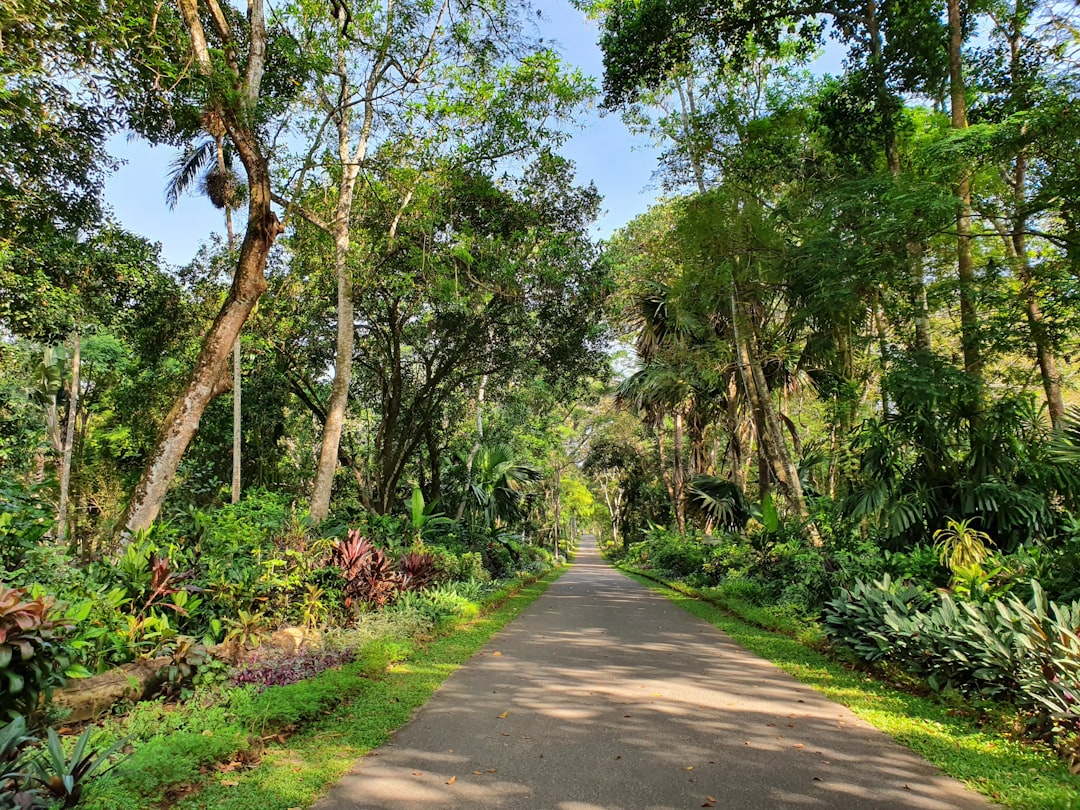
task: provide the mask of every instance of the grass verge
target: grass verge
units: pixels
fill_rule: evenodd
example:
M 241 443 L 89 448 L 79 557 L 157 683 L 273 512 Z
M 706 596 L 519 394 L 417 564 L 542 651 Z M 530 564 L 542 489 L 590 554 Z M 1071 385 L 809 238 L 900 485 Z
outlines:
M 753 624 L 701 599 L 690 587 L 681 584 L 677 590 L 652 575 L 623 568 L 625 573 L 648 587 L 661 592 L 678 605 L 730 635 L 740 645 L 771 662 L 801 682 L 854 711 L 857 715 L 919 754 L 943 770 L 999 804 L 1020 810 L 1080 810 L 1080 777 L 1070 774 L 1065 763 L 1053 753 L 1005 738 L 931 698 L 902 693 L 865 674 L 851 670 L 791 637 Z
M 528 585 L 507 587 L 494 594 L 480 617 L 456 624 L 431 642 L 402 646 L 396 661 L 375 675 L 368 662 L 357 662 L 292 685 L 268 689 L 255 699 L 262 707 L 244 707 L 241 724 L 233 716 L 191 735 L 193 752 L 189 762 L 170 745 L 169 757 L 150 756 L 158 766 L 143 767 L 132 758 L 122 772 L 104 777 L 91 785 L 85 806 L 90 810 L 152 810 L 159 807 L 234 810 L 290 810 L 309 807 L 328 787 L 342 777 L 359 757 L 385 742 L 393 731 L 408 721 L 414 710 L 428 700 L 440 683 L 543 592 L 564 571 L 565 566 Z M 257 766 L 220 772 L 215 763 L 229 760 L 238 743 L 271 727 L 287 727 L 296 724 L 295 733 L 265 747 Z

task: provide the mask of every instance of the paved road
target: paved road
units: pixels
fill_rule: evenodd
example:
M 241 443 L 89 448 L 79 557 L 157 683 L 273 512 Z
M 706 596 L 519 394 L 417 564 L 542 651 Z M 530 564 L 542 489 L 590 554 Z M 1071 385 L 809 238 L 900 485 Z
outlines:
M 366 757 L 316 806 L 317 810 L 437 810 L 441 808 L 525 808 L 571 810 L 661 810 L 715 806 L 727 810 L 779 808 L 989 808 L 987 802 L 853 715 L 730 641 L 728 637 L 606 565 L 591 544 L 581 550 L 575 565 L 462 669 L 455 673 L 389 744 Z

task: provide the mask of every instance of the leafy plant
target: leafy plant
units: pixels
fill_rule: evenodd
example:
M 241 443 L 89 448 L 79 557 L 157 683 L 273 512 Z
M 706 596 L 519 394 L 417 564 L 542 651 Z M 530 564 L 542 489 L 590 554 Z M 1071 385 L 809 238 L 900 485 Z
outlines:
M 980 603 L 956 602 L 949 593 L 941 593 L 936 604 L 930 604 L 886 579 L 868 586 L 860 583 L 830 603 L 826 621 L 830 638 L 851 648 L 863 661 L 874 662 L 887 658 L 937 690 L 954 689 L 962 693 L 1015 702 L 1031 713 L 1033 729 L 1039 733 L 1080 732 L 1080 635 L 1080 601 L 1065 606 L 1049 601 L 1037 581 L 1031 583 L 1033 597 L 1026 603 L 1013 595 Z
M 294 683 L 311 678 L 329 668 L 341 666 L 354 660 L 356 654 L 351 650 L 308 649 L 304 648 L 289 656 L 276 655 L 255 661 L 243 667 L 231 676 L 231 683 L 238 685 L 254 684 L 262 689 L 268 686 L 279 686 Z
M 25 790 L 22 784 L 26 777 L 24 771 L 27 766 L 27 746 L 37 741 L 35 737 L 28 735 L 25 718 L 17 715 L 13 720 L 0 728 L 0 807 L 20 807 L 25 808 L 35 806 L 37 798 L 33 791 Z
M 357 601 L 373 607 L 381 607 L 394 599 L 400 588 L 400 580 L 383 551 L 375 546 L 356 530 L 350 530 L 346 539 L 333 544 L 329 563 L 340 568 L 345 580 L 344 592 L 348 606 Z
M 180 637 L 174 644 L 169 663 L 162 667 L 158 674 L 162 680 L 162 692 L 169 697 L 181 697 L 184 691 L 193 681 L 195 676 L 211 657 L 206 647 L 190 637 Z
M 419 487 L 414 487 L 410 501 L 410 511 L 409 515 L 413 536 L 413 543 L 418 544 L 422 543 L 424 535 L 435 527 L 453 525 L 453 521 L 439 513 L 429 513 L 423 493 Z
M 417 591 L 424 588 L 436 578 L 437 572 L 434 556 L 428 553 L 414 552 L 408 552 L 398 561 L 398 571 L 400 575 L 400 587 L 402 591 Z
M 324 589 L 315 583 L 307 583 L 305 589 L 300 606 L 301 616 L 301 622 L 303 626 L 312 629 L 320 625 L 326 618 L 329 612 L 325 601 L 326 593 Z
M 895 633 L 887 620 L 888 616 L 903 618 L 911 615 L 930 603 L 930 597 L 923 590 L 896 582 L 887 574 L 879 581 L 868 585 L 858 580 L 849 588 L 843 589 L 838 597 L 826 603 L 826 632 L 830 639 L 851 648 L 863 661 L 874 662 L 892 654 L 896 645 Z
M 88 780 L 106 772 L 110 766 L 110 758 L 127 742 L 120 739 L 103 751 L 97 751 L 88 746 L 93 727 L 87 727 L 76 742 L 70 754 L 66 753 L 59 737 L 53 729 L 47 729 L 47 739 L 43 754 L 30 761 L 29 780 L 41 786 L 53 800 L 59 801 L 61 807 L 68 808 L 77 805 Z
M 973 518 L 958 520 L 947 518 L 945 528 L 935 531 L 933 536 L 941 564 L 947 566 L 955 574 L 961 570 L 979 567 L 990 553 L 988 546 L 994 544 L 989 535 L 972 527 Z
M 751 516 L 751 509 L 742 491 L 731 481 L 722 477 L 707 475 L 698 475 L 689 483 L 687 490 L 690 503 L 717 525 L 726 530 L 738 530 L 744 528 Z
M 237 660 L 244 650 L 258 647 L 269 627 L 266 616 L 259 612 L 250 613 L 244 610 L 238 610 L 236 618 L 227 618 L 224 623 L 228 628 L 223 642 L 223 646 L 232 660 Z
M 68 674 L 84 674 L 81 668 L 71 668 L 71 662 L 56 639 L 58 626 L 51 616 L 53 605 L 43 597 L 28 599 L 25 589 L 12 589 L 0 584 L 0 704 L 2 713 L 12 719 L 20 715 L 32 718 L 39 709 L 41 695 L 49 696 L 54 688 L 63 685 Z

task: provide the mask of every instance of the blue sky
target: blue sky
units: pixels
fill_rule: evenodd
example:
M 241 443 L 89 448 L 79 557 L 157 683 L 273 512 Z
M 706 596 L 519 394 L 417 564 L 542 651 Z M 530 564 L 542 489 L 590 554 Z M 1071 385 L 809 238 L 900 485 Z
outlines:
M 126 229 L 162 244 L 162 257 L 174 266 L 188 263 L 212 232 L 223 232 L 222 215 L 206 199 L 186 195 L 171 212 L 165 204 L 163 191 L 169 163 L 176 153 L 172 148 L 151 148 L 144 143 L 117 138 L 111 143 L 111 152 L 126 163 L 106 182 L 106 198 L 118 220 Z M 603 238 L 649 207 L 657 192 L 649 187 L 657 152 L 646 142 L 629 135 L 617 115 L 601 116 L 594 107 L 580 121 L 582 128 L 560 152 L 577 164 L 579 183 L 594 182 L 604 198 L 602 215 L 594 231 Z M 596 78 L 598 86 L 602 75 L 601 55 L 597 44 L 598 28 L 565 0 L 543 0 L 534 5 L 545 13 L 538 23 L 542 37 L 557 44 L 565 60 Z

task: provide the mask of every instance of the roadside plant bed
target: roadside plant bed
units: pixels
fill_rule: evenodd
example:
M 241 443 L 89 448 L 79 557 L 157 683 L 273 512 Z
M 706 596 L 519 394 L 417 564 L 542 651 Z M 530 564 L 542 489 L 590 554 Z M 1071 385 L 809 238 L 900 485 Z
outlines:
M 693 598 L 705 601 L 761 628 L 793 637 L 803 644 L 816 649 L 825 649 L 826 637 L 819 623 L 778 606 L 759 606 L 745 599 L 726 595 L 716 588 L 693 586 L 683 581 L 662 577 L 655 571 L 641 569 L 617 563 L 618 568 L 629 574 L 646 579 Z
M 958 698 L 955 705 L 946 705 L 941 696 L 915 695 L 900 691 L 864 672 L 855 671 L 784 633 L 766 629 L 735 616 L 697 594 L 697 590 L 682 583 L 668 583 L 652 573 L 623 569 L 630 577 L 662 593 L 678 605 L 728 634 L 733 640 L 829 698 L 852 709 L 859 716 L 942 769 L 1003 806 L 1027 810 L 1072 810 L 1080 807 L 1080 777 L 1070 774 L 1067 764 L 1048 748 L 1011 739 L 1005 732 L 1003 721 L 994 728 L 985 725 L 986 716 L 971 704 Z
M 355 660 L 287 685 L 254 684 L 258 667 L 248 669 L 248 685 L 223 687 L 182 705 L 144 704 L 123 720 L 103 727 L 97 742 L 102 745 L 116 738 L 129 737 L 135 749 L 129 758 L 87 788 L 79 807 L 101 810 L 171 807 L 255 808 L 269 810 L 308 806 L 322 790 L 346 772 L 356 758 L 386 740 L 392 730 L 404 723 L 446 677 L 537 596 L 562 572 L 560 568 L 538 581 L 512 580 L 488 596 L 478 617 L 434 624 L 419 617 L 377 615 L 372 622 L 407 632 L 371 640 L 357 650 Z M 269 678 L 288 677 L 267 670 Z

